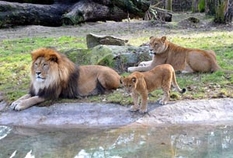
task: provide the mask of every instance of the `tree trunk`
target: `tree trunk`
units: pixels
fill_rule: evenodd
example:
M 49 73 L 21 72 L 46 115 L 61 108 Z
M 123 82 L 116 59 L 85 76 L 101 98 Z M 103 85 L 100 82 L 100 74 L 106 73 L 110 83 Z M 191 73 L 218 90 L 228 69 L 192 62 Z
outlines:
M 20 3 L 12 3 L 8 2 L 0 1 L 0 27 L 6 27 L 18 25 L 35 25 L 56 26 L 60 26 L 64 24 L 76 24 L 88 21 L 103 21 L 110 20 L 119 21 L 126 18 L 131 17 L 131 18 L 138 17 L 143 17 L 145 12 L 149 9 L 149 3 L 144 1 L 130 0 L 66 0 L 55 0 L 55 3 L 51 5 L 47 5 Z
M 206 14 L 209 15 L 214 15 L 214 22 L 216 23 L 225 24 L 230 23 L 232 22 L 233 12 L 233 0 L 206 0 Z
M 228 4 L 225 15 L 224 14 L 224 19 L 225 23 L 230 24 L 232 23 L 233 15 L 233 0 L 230 0 L 230 2 Z
M 192 0 L 192 12 L 195 13 L 199 11 L 198 6 L 199 0 Z
M 172 11 L 172 0 L 166 0 L 165 3 L 165 9 L 171 11 Z
M 198 11 L 203 13 L 204 11 L 205 13 L 205 1 L 207 0 L 198 0 Z
M 225 24 L 227 23 L 226 19 L 227 20 L 230 21 L 228 20 L 232 21 L 232 15 L 231 11 L 232 9 L 227 6 L 230 6 L 229 1 L 230 0 L 219 0 L 218 3 L 218 4 L 215 9 L 216 13 L 214 18 L 214 22 L 216 23 L 220 23 Z M 231 13 L 231 17 L 230 15 Z
M 224 15 L 226 11 L 226 7 L 228 4 L 228 0 L 219 0 L 215 3 L 217 4 L 215 8 L 215 13 L 214 22 L 217 23 L 224 23 Z
M 214 16 L 215 14 L 216 0 L 205 0 L 205 11 L 206 15 L 209 15 Z

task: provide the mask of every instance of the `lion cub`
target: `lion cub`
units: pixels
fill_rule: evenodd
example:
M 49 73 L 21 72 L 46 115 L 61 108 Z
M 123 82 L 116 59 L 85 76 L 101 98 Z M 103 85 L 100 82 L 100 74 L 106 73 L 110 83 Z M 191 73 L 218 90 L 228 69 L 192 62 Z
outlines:
M 168 64 L 162 64 L 164 65 L 159 65 L 152 69 L 152 70 L 144 72 L 134 72 L 127 77 L 122 77 L 121 81 L 127 92 L 131 93 L 133 100 L 134 104 L 131 108 L 131 111 L 135 111 L 139 110 L 140 113 L 144 113 L 147 112 L 147 103 L 148 93 L 153 91 L 156 89 L 160 88 L 164 91 L 164 95 L 159 102 L 161 104 L 165 104 L 168 102 L 170 95 L 169 91 L 172 84 L 175 87 L 178 92 L 183 93 L 187 90 L 185 88 L 181 89 L 177 83 L 176 81 L 176 77 L 175 72 L 172 66 Z M 141 107 L 139 104 L 139 95 L 141 98 Z

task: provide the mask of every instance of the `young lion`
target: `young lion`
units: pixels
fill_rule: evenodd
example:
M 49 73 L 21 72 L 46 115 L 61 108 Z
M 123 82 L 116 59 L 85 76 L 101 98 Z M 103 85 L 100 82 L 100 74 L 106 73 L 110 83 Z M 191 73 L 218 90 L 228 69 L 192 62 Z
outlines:
M 131 93 L 132 91 L 132 96 L 134 104 L 131 108 L 131 111 L 134 111 L 141 110 L 138 112 L 143 113 L 147 112 L 147 101 L 148 93 L 153 91 L 156 89 L 161 87 L 164 92 L 164 95 L 159 102 L 161 104 L 166 104 L 169 99 L 170 91 L 171 84 L 175 87 L 178 92 L 183 93 L 187 90 L 185 88 L 181 89 L 178 85 L 176 81 L 176 77 L 175 72 L 172 66 L 168 64 L 164 64 L 162 65 L 156 66 L 156 67 L 149 71 L 143 72 L 134 72 L 127 77 L 123 78 L 122 79 L 123 84 L 127 92 Z M 141 98 L 141 108 L 139 105 L 139 95 Z

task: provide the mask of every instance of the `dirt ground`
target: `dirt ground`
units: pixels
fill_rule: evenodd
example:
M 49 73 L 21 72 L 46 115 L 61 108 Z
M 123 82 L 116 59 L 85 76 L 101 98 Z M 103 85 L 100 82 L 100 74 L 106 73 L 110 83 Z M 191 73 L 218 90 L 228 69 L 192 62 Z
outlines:
M 41 26 L 22 26 L 11 28 L 4 29 L 0 29 L 0 40 L 6 39 L 10 39 L 28 37 L 50 37 L 69 36 L 74 36 L 85 37 L 87 33 L 92 33 L 102 35 L 111 35 L 127 39 L 141 37 L 142 34 L 149 37 L 152 35 L 160 36 L 165 35 L 171 35 L 169 36 L 175 35 L 179 32 L 184 32 L 185 35 L 188 35 L 188 33 L 196 32 L 197 30 L 201 32 L 202 31 L 209 32 L 207 31 L 226 29 L 224 30 L 232 31 L 233 27 L 228 25 L 213 25 L 210 19 L 206 19 L 204 15 L 199 13 L 194 14 L 188 13 L 181 13 L 177 14 L 173 13 L 173 22 L 167 23 L 163 23 L 156 21 L 145 21 L 132 19 L 131 21 L 125 20 L 121 22 L 108 21 L 106 22 L 100 22 L 86 23 L 74 26 L 51 27 Z M 193 23 L 187 19 L 191 17 L 197 18 L 201 21 L 198 23 Z
M 123 107 L 115 104 L 107 105 L 98 104 L 74 103 L 60 105 L 56 104 L 49 107 L 34 107 L 20 112 L 16 112 L 6 108 L 4 102 L 0 103 L 0 124 L 12 125 L 39 126 L 41 125 L 46 126 L 50 125 L 59 126 L 83 125 L 88 126 L 101 126 L 110 125 L 114 126 L 132 123 L 145 125 L 148 124 L 172 124 L 200 122 L 205 123 L 222 122 L 232 122 L 233 118 L 233 99 L 226 98 L 223 99 L 183 101 L 170 104 L 164 106 L 160 106 L 156 103 L 150 105 L 149 113 L 145 115 L 130 113 L 127 107 Z M 0 40 L 28 37 L 46 37 L 73 36 L 78 36 L 85 37 L 87 33 L 92 33 L 102 35 L 111 35 L 126 39 L 130 39 L 140 37 L 142 34 L 146 36 L 157 35 L 157 36 L 166 35 L 175 35 L 179 32 L 184 32 L 184 35 L 188 35 L 189 32 L 195 32 L 196 30 L 210 32 L 211 30 L 226 29 L 230 31 L 233 30 L 232 26 L 213 26 L 209 20 L 202 21 L 204 18 L 203 14 L 191 14 L 183 13 L 183 19 L 181 19 L 178 14 L 173 16 L 173 20 L 178 23 L 168 23 L 164 24 L 156 22 L 150 21 L 149 22 L 137 20 L 118 22 L 105 22 L 87 23 L 75 26 L 50 27 L 42 26 L 21 26 L 13 28 L 4 29 L 0 29 Z M 190 23 L 186 18 L 192 16 L 194 16 L 202 20 L 197 24 Z M 110 106 L 107 109 L 106 106 Z M 104 113 L 107 115 L 102 115 Z

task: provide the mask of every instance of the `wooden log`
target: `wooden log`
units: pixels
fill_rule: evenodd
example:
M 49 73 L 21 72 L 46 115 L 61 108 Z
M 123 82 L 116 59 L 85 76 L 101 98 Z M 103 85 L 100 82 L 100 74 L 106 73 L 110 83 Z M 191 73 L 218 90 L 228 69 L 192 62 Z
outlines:
M 145 20 L 157 20 L 162 22 L 166 21 L 167 22 L 171 22 L 172 20 L 172 13 L 170 11 L 156 7 L 157 6 L 150 6 L 150 7 L 145 14 L 144 19 Z
M 73 6 L 71 10 L 66 14 L 63 15 L 62 19 L 64 24 L 77 24 L 86 21 L 104 21 L 109 20 L 120 21 L 129 17 L 132 18 L 139 17 L 143 17 L 145 13 L 148 9 L 149 7 L 149 3 L 143 1 L 139 1 L 129 0 L 128 1 L 122 0 L 91 0 L 93 1 L 87 0 L 81 0 Z
M 156 8 L 158 19 L 162 21 L 171 22 L 172 20 L 172 13 L 170 11 L 156 7 L 158 8 Z
M 0 1 L 0 27 L 6 27 L 20 25 L 35 25 L 56 26 L 60 26 L 64 24 L 77 24 L 88 21 L 103 21 L 110 20 L 119 21 L 126 18 L 131 17 L 142 17 L 147 9 L 149 8 L 149 3 L 142 1 L 128 0 L 130 1 L 120 0 L 66 0 L 55 0 L 55 3 L 50 5 L 46 5 L 23 3 L 15 3 Z
M 12 3 L 8 2 L 0 1 L 0 27 L 7 27 L 21 25 L 37 25 L 54 26 L 58 26 L 62 25 L 61 18 L 61 17 L 66 10 L 67 10 L 69 6 L 67 5 L 61 5 L 57 4 L 49 5 L 29 4 L 25 3 L 21 4 L 22 3 Z
M 73 24 L 71 25 L 78 24 L 83 22 L 94 21 L 104 21 L 109 20 L 120 21 L 123 19 L 127 18 L 127 13 L 126 13 L 122 10 L 120 8 L 116 7 L 111 8 L 111 7 L 97 3 L 88 1 L 81 1 L 73 5 L 70 11 L 62 16 L 62 23 L 63 23 L 67 25 Z

